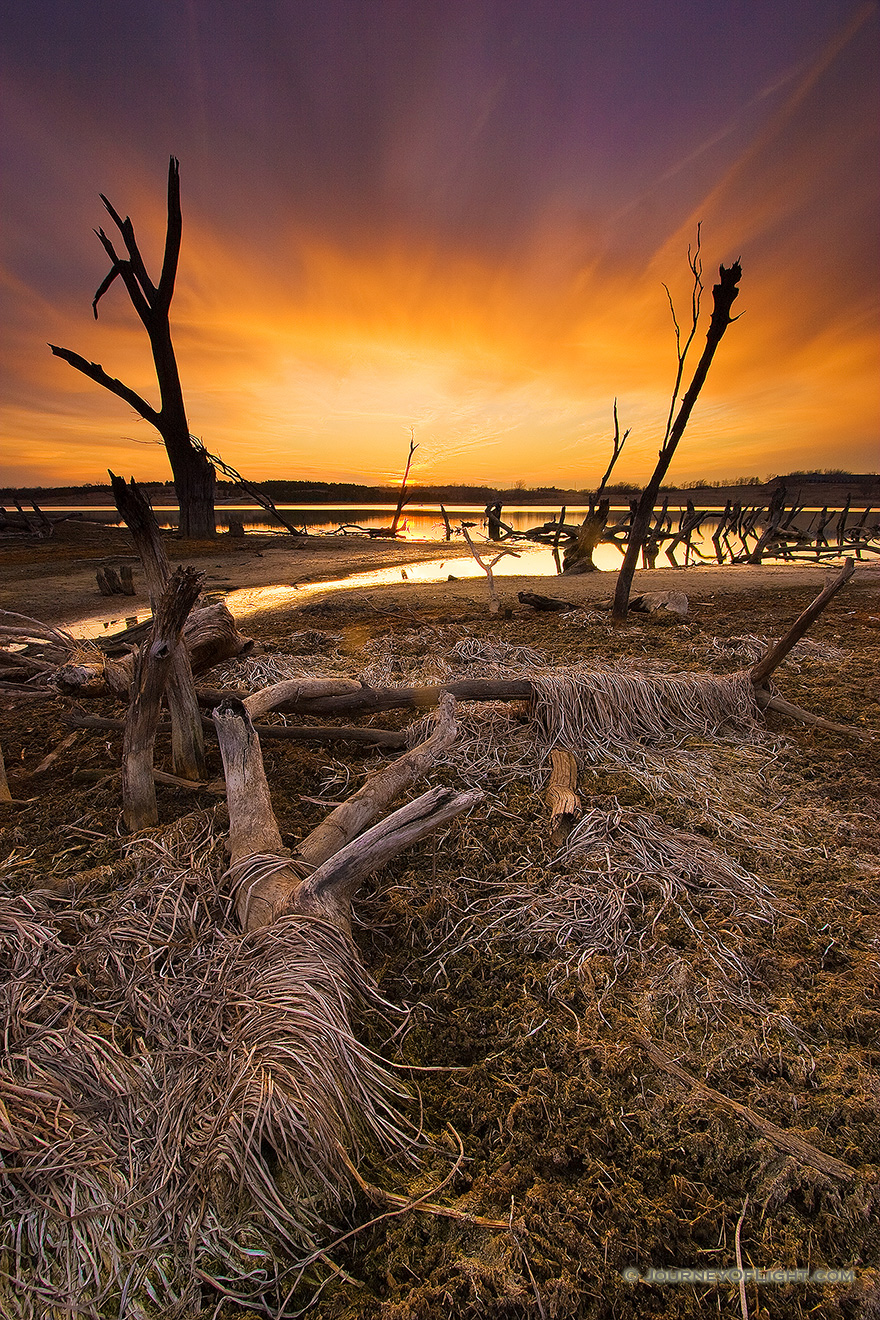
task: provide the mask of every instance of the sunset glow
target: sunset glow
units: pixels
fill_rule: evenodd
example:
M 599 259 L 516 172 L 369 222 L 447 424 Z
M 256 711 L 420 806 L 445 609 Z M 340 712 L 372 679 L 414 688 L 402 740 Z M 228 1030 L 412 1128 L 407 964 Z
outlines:
M 392 482 L 415 430 L 414 481 L 589 487 L 602 474 L 615 398 L 632 438 L 616 474 L 640 482 L 654 465 L 676 361 L 665 282 L 684 320 L 691 300 L 686 253 L 701 221 L 706 288 L 700 353 L 718 264 L 741 257 L 744 274 L 738 309 L 671 475 L 678 480 L 763 475 L 799 468 L 877 469 L 880 410 L 878 335 L 877 4 L 776 3 L 745 11 L 732 3 L 675 6 L 508 3 L 266 3 L 253 22 L 231 3 L 174 2 L 147 20 L 135 3 L 119 4 L 109 25 L 83 9 L 39 0 L 6 18 L 4 176 L 19 183 L 6 191 L 2 265 L 4 350 L 2 483 L 51 485 L 105 480 L 107 467 L 148 480 L 169 478 L 167 459 L 152 430 L 123 404 L 48 354 L 47 341 L 73 348 L 154 401 L 157 392 L 145 338 L 120 283 L 103 299 L 97 323 L 89 303 L 108 266 L 92 229 L 105 222 L 99 191 L 132 218 L 149 266 L 161 261 L 167 156 L 180 157 L 185 238 L 171 319 L 193 433 L 248 476 Z

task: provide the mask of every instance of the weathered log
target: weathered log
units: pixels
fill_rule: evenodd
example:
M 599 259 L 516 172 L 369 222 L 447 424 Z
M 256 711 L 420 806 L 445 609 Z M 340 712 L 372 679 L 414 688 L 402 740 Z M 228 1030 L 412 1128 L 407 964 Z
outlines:
M 0 802 L 11 802 L 12 798 L 8 783 L 2 749 L 0 745 Z
M 537 593 L 521 591 L 517 594 L 520 603 L 527 605 L 540 612 L 567 612 L 580 608 L 577 604 L 559 599 L 545 596 Z
M 437 705 L 445 692 L 459 700 L 500 701 L 529 700 L 534 693 L 529 679 L 465 679 L 439 684 L 414 687 L 371 688 L 363 686 L 342 695 L 290 700 L 275 708 L 286 712 L 314 716 L 368 714 L 391 709 L 407 709 L 426 711 Z M 199 687 L 198 694 L 200 703 L 213 709 L 224 700 L 241 698 L 238 693 Z
M 133 693 L 125 726 L 123 745 L 123 806 L 125 823 L 130 830 L 138 830 L 159 823 L 153 776 L 153 753 L 161 696 L 173 667 L 175 651 L 180 649 L 181 635 L 186 618 L 200 591 L 202 576 L 191 568 L 179 568 L 172 577 L 157 605 L 151 637 L 142 646 L 138 657 Z
M 172 757 L 175 774 L 201 781 L 206 775 L 204 743 L 189 653 L 187 646 L 175 646 L 172 652 L 171 669 L 167 677 L 166 694 L 172 725 Z M 127 486 L 123 479 L 110 472 L 111 486 L 118 511 L 128 526 L 143 567 L 154 615 L 171 576 L 171 569 L 153 510 L 133 479 Z M 116 577 L 119 593 L 123 591 L 122 585 Z
M 253 640 L 238 633 L 233 616 L 221 602 L 192 611 L 184 627 L 183 640 L 189 655 L 193 673 L 202 672 L 223 661 L 248 652 L 254 645 Z M 128 697 L 134 670 L 134 650 L 127 656 L 96 655 L 94 660 L 59 666 L 51 677 L 52 686 L 66 695 L 82 696 L 99 694 L 109 689 L 115 696 Z M 128 631 L 133 642 L 149 634 L 153 622 L 150 618 L 146 623 Z M 76 645 L 71 638 L 69 650 Z M 120 641 L 127 636 L 123 632 Z
M 447 694 L 440 699 L 436 728 L 426 740 L 368 779 L 358 791 L 337 808 L 297 846 L 295 856 L 310 868 L 320 865 L 355 837 L 412 783 L 423 776 L 441 753 L 451 745 L 457 733 L 457 724 L 454 717 L 455 700 Z
M 651 614 L 657 614 L 665 611 L 681 617 L 687 616 L 689 608 L 689 601 L 686 593 L 671 590 L 663 592 L 647 592 L 631 598 L 629 604 L 629 610 Z
M 799 617 L 782 639 L 769 648 L 766 654 L 751 668 L 751 680 L 756 687 L 763 686 L 793 648 L 824 610 L 830 601 L 851 577 L 854 571 L 854 562 L 852 558 L 847 558 L 838 576 L 830 582 Z
M 403 733 L 374 727 L 326 726 L 264 725 L 258 724 L 253 727 L 261 740 L 299 741 L 329 744 L 340 742 L 349 742 L 398 750 L 406 747 L 406 738 Z M 122 731 L 125 726 L 125 720 L 91 715 L 76 711 L 67 716 L 68 722 L 75 727 Z M 216 732 L 212 720 L 202 716 L 203 731 Z M 156 732 L 170 732 L 171 726 L 167 723 L 159 723 Z
M 551 775 L 545 794 L 545 800 L 551 812 L 550 831 L 550 842 L 555 847 L 561 847 L 566 840 L 581 809 L 581 804 L 577 792 L 578 764 L 573 752 L 557 748 L 550 751 Z
M 344 678 L 297 678 L 279 682 L 256 692 L 244 699 L 244 704 L 251 719 L 256 720 L 273 710 L 304 700 L 333 696 L 337 696 L 360 691 L 363 685 L 357 681 Z
M 336 887 L 330 883 L 320 891 L 306 891 L 306 906 L 300 909 L 295 899 L 303 880 L 369 826 L 390 802 L 418 778 L 455 736 L 454 704 L 450 698 L 443 706 L 435 732 L 426 741 L 371 778 L 348 802 L 342 804 L 298 846 L 293 858 L 285 858 L 272 806 L 257 736 L 244 705 L 238 700 L 224 701 L 213 713 L 224 764 L 230 820 L 229 844 L 230 872 L 237 883 L 236 910 L 243 929 L 253 930 L 273 922 L 284 912 L 298 910 L 322 916 L 347 930 L 348 920 L 345 907 L 350 898 L 350 869 Z M 429 829 L 431 812 L 420 817 Z M 343 895 L 341 907 L 334 893 Z M 457 809 L 470 805 L 473 797 Z
M 456 791 L 446 788 L 434 788 L 387 816 L 330 857 L 298 885 L 291 910 L 322 917 L 347 930 L 350 926 L 350 907 L 357 887 L 364 878 L 405 848 L 414 844 L 481 800 L 484 794 L 479 790 Z
M 837 723 L 815 715 L 797 706 L 776 694 L 772 694 L 765 689 L 759 687 L 756 691 L 756 702 L 760 710 L 772 710 L 797 720 L 809 726 L 855 738 L 866 743 L 875 742 L 876 734 L 872 731 L 858 728 Z
M 655 1041 L 639 1038 L 638 1042 L 646 1055 L 655 1065 L 686 1086 L 697 1096 L 747 1123 L 772 1145 L 826 1175 L 849 1183 L 859 1174 L 855 1168 L 817 1148 L 795 1132 L 783 1129 L 748 1107 L 711 1088 L 700 1078 L 676 1062 Z
M 25 615 L 0 609 L 0 637 L 6 638 L 47 640 L 56 643 L 66 651 L 75 645 L 73 637 L 68 633 Z
M 201 673 L 229 659 L 248 654 L 255 646 L 254 640 L 239 633 L 233 616 L 223 602 L 218 602 L 193 611 L 183 633 L 193 674 Z

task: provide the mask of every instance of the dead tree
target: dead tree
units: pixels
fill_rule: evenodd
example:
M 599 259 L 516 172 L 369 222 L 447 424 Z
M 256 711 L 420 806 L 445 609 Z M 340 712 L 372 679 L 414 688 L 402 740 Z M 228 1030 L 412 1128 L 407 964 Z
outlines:
M 182 650 L 181 635 L 185 621 L 199 593 L 202 577 L 193 569 L 178 568 L 167 584 L 157 604 L 151 633 L 140 649 L 131 701 L 124 731 L 122 776 L 124 817 L 128 828 L 134 831 L 158 824 L 158 819 L 153 772 L 153 753 L 161 699 L 176 656 Z
M 130 218 L 122 218 L 103 194 L 100 198 L 122 236 L 128 256 L 121 258 L 103 228 L 95 232 L 113 264 L 97 291 L 92 304 L 96 320 L 99 302 L 119 275 L 149 338 L 162 404 L 157 410 L 135 391 L 107 373 L 101 365 L 89 361 L 73 351 L 53 345 L 48 346 L 54 354 L 134 408 L 136 412 L 158 430 L 167 451 L 180 510 L 180 532 L 183 537 L 208 538 L 215 536 L 214 504 L 215 471 L 203 448 L 192 442 L 170 328 L 170 307 L 177 273 L 182 231 L 178 161 L 173 156 L 169 163 L 167 209 L 168 213 L 164 258 L 158 285 L 154 284 L 146 269 Z
M 391 524 L 390 535 L 396 536 L 403 508 L 409 497 L 407 489 L 407 484 L 413 456 L 418 446 L 414 441 L 414 434 L 411 433 L 409 450 L 394 516 Z
M 595 493 L 590 498 L 589 509 L 574 540 L 564 552 L 562 572 L 569 575 L 597 571 L 593 559 L 593 553 L 604 532 L 611 502 L 603 497 L 606 486 L 616 463 L 631 432 L 628 428 L 621 437 L 616 397 L 613 405 L 614 433 L 612 437 L 612 454 L 606 470 Z
M 196 780 L 203 779 L 206 773 L 203 737 L 189 654 L 186 645 L 174 648 L 167 686 L 167 697 L 172 726 L 173 764 L 175 775 Z M 117 508 L 129 529 L 142 563 L 150 597 L 154 620 L 158 618 L 159 605 L 171 577 L 171 568 L 151 506 L 132 478 L 130 485 L 110 471 L 111 485 Z
M 719 281 L 713 288 L 714 303 L 705 347 L 689 387 L 682 398 L 678 414 L 674 416 L 687 356 L 698 327 L 702 289 L 702 264 L 700 258 L 700 231 L 698 226 L 696 249 L 688 252 L 688 262 L 693 275 L 692 308 L 692 326 L 686 342 L 682 346 L 681 331 L 668 289 L 676 337 L 678 365 L 664 437 L 654 472 L 639 500 L 632 523 L 625 557 L 618 576 L 611 619 L 618 625 L 625 622 L 633 576 L 641 549 L 645 540 L 659 489 L 686 428 L 692 411 L 703 385 L 716 350 L 732 318 L 730 312 L 738 293 L 742 271 L 738 259 L 729 267 L 720 266 Z

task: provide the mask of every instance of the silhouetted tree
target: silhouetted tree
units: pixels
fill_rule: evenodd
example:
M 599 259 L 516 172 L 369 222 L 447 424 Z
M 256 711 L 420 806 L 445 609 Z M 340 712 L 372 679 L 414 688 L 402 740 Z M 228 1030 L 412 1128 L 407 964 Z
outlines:
M 51 352 L 133 407 L 137 413 L 159 431 L 168 453 L 180 510 L 180 532 L 184 537 L 211 538 L 215 533 L 214 507 L 215 471 L 203 448 L 192 443 L 171 335 L 170 310 L 179 259 L 182 230 L 178 160 L 170 158 L 168 180 L 168 217 L 163 263 L 158 285 L 152 284 L 138 246 L 131 218 L 122 219 L 104 195 L 100 198 L 122 236 L 128 256 L 120 258 L 103 228 L 95 231 L 113 264 L 95 295 L 92 306 L 97 320 L 99 302 L 119 275 L 149 338 L 162 405 L 156 410 L 135 391 L 110 375 L 100 366 L 69 350 L 50 344 Z
M 692 298 L 692 323 L 688 338 L 682 347 L 680 329 L 670 295 L 670 304 L 676 336 L 678 365 L 664 437 L 654 472 L 635 509 L 624 560 L 619 572 L 613 604 L 612 619 L 616 625 L 626 621 L 632 580 L 639 554 L 645 541 L 659 490 L 703 385 L 716 350 L 728 326 L 734 318 L 730 316 L 731 307 L 739 292 L 738 284 L 743 274 L 738 260 L 729 267 L 720 266 L 718 283 L 713 286 L 713 308 L 705 346 L 691 382 L 681 401 L 679 412 L 675 414 L 686 358 L 698 327 L 701 295 L 703 290 L 700 254 L 700 231 L 698 226 L 695 252 L 688 249 L 689 264 L 694 280 Z

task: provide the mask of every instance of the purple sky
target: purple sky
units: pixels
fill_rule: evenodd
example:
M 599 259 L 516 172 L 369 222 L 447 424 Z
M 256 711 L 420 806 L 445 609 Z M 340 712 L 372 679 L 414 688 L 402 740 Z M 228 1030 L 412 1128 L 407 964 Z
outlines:
M 91 230 L 104 222 L 99 191 L 132 217 L 149 263 L 162 251 L 164 175 L 170 153 L 180 158 L 186 231 L 173 319 L 193 431 L 249 475 L 379 479 L 397 469 L 412 424 L 422 445 L 418 478 L 590 484 L 605 452 L 613 396 L 634 436 L 624 478 L 645 478 L 675 363 L 663 280 L 687 307 L 686 247 L 701 219 L 708 286 L 719 261 L 743 256 L 742 321 L 730 330 L 674 476 L 735 476 L 805 467 L 878 467 L 878 5 L 829 0 L 657 4 L 326 0 L 301 2 L 10 0 L 2 4 L 4 441 L 0 481 L 48 483 L 102 478 L 108 464 L 147 478 L 168 475 L 164 458 L 127 408 L 47 353 L 47 339 L 77 349 L 155 398 L 146 350 L 121 288 L 106 297 L 97 327 L 89 305 L 107 262 Z

